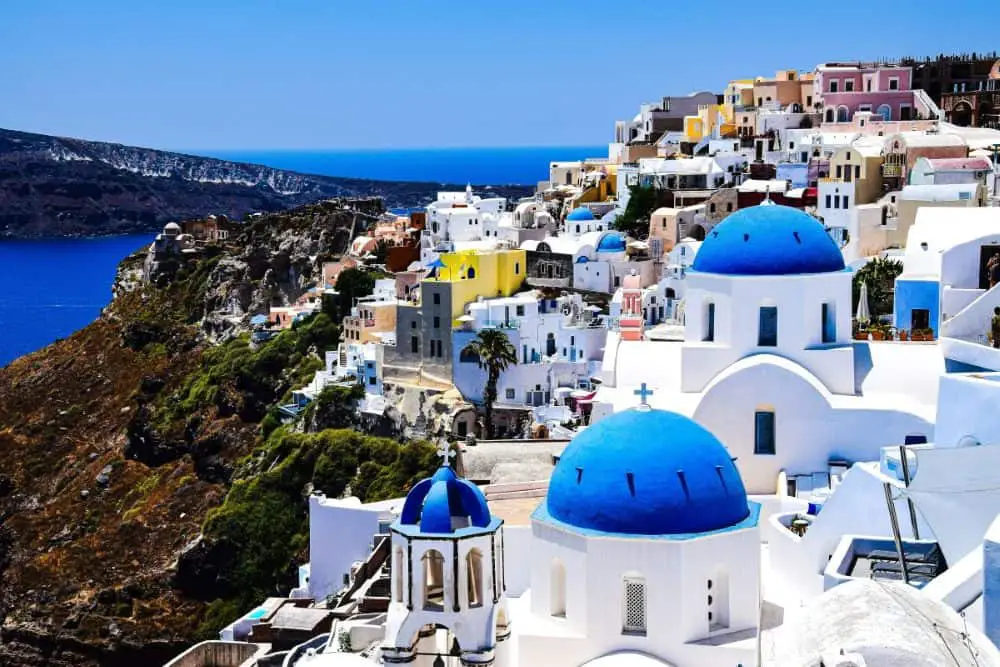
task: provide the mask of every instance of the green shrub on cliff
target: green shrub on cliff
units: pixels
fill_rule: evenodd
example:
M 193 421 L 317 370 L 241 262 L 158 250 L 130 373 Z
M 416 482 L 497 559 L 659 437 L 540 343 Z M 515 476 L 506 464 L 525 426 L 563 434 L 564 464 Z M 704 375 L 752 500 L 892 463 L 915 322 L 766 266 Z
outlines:
M 196 595 L 218 597 L 202 622 L 206 637 L 264 598 L 294 586 L 297 565 L 305 559 L 308 542 L 307 492 L 311 488 L 336 498 L 349 492 L 367 502 L 401 496 L 416 482 L 432 473 L 439 461 L 434 446 L 426 442 L 400 443 L 390 439 L 370 437 L 351 430 L 329 430 L 308 434 L 290 432 L 287 427 L 277 428 L 244 462 L 223 504 L 208 515 L 202 531 L 209 547 L 182 561 L 179 568 L 179 586 L 186 588 L 184 581 L 197 582 L 198 590 L 187 591 Z M 208 583 L 203 575 L 206 571 L 218 573 Z

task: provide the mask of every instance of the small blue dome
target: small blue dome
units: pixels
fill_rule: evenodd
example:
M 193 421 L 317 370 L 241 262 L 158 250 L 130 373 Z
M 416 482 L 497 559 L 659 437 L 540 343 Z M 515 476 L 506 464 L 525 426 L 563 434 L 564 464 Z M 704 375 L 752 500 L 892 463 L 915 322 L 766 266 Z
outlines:
M 549 517 L 578 528 L 625 535 L 675 535 L 710 532 L 734 526 L 748 518 L 750 511 L 742 479 L 726 449 L 710 432 L 690 419 L 675 413 L 650 409 L 631 409 L 608 416 L 587 428 L 566 447 L 551 477 L 546 503 Z
M 398 522 L 403 525 L 418 525 L 422 533 L 452 533 L 456 530 L 472 526 L 484 528 L 490 525 L 491 518 L 486 499 L 478 487 L 464 479 L 460 479 L 450 467 L 444 466 L 437 470 L 431 478 L 425 479 L 415 485 L 407 496 Z
M 593 213 L 587 207 L 579 207 L 570 212 L 567 217 L 567 220 L 576 221 L 591 221 L 595 219 Z
M 692 269 L 701 272 L 732 275 L 790 275 L 824 273 L 843 270 L 845 266 L 842 253 L 819 221 L 806 213 L 790 207 L 767 203 L 741 210 L 727 217 L 707 234 L 695 258 Z
M 622 252 L 626 250 L 626 241 L 623 235 L 616 233 L 607 233 L 599 241 L 596 250 L 598 252 Z

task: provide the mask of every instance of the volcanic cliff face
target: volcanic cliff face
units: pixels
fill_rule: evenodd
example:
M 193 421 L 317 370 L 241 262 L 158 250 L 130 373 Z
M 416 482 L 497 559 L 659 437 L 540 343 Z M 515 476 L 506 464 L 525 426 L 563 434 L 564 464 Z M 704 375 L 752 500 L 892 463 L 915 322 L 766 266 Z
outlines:
M 245 227 L 231 245 L 205 252 L 185 264 L 167 284 L 143 284 L 141 252 L 122 262 L 113 302 L 98 321 L 67 338 L 0 370 L 0 665 L 158 665 L 199 639 L 208 638 L 265 595 L 287 593 L 307 552 L 307 496 L 315 489 L 334 497 L 349 493 L 367 500 L 397 496 L 434 467 L 432 446 L 371 437 L 345 428 L 355 426 L 351 391 L 337 388 L 324 393 L 299 423 L 281 425 L 275 408 L 307 381 L 339 338 L 338 312 L 321 312 L 261 346 L 251 345 L 244 329 L 250 311 L 265 302 L 283 303 L 303 293 L 324 257 L 336 254 L 349 239 L 357 212 L 331 201 L 263 217 Z
M 247 213 L 280 211 L 326 198 L 345 196 L 382 196 L 389 207 L 422 205 L 432 200 L 437 190 L 465 187 L 426 182 L 391 182 L 307 175 L 255 165 L 114 144 L 36 134 L 0 129 L 0 236 L 30 237 L 116 234 L 157 231 L 168 221 L 199 217 L 212 213 L 238 219 Z M 529 187 L 499 186 L 492 189 L 500 196 L 515 198 L 529 194 Z

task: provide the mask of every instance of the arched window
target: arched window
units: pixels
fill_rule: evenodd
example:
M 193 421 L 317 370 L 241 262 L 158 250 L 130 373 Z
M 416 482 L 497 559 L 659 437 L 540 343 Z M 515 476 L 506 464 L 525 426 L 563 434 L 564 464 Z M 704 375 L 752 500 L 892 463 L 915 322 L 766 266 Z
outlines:
M 553 356 L 556 352 L 556 344 L 555 337 L 553 332 L 548 332 L 546 340 L 546 356 Z
M 557 617 L 565 617 L 566 613 L 566 578 L 565 567 L 559 559 L 554 559 L 551 566 L 550 577 L 550 615 Z
M 637 574 L 628 574 L 623 579 L 623 625 L 622 634 L 646 635 L 646 593 L 644 577 Z
M 433 549 L 426 551 L 422 557 L 423 581 L 423 609 L 433 611 L 444 611 L 444 559 L 441 553 Z
M 834 109 L 828 108 L 825 112 L 825 122 L 830 123 L 834 122 L 834 113 L 835 115 Z
M 479 607 L 483 605 L 483 585 L 482 554 L 479 549 L 473 549 L 468 552 L 466 559 L 467 573 L 467 590 L 469 607 Z
M 891 111 L 891 107 L 887 104 L 881 104 L 877 109 L 877 113 L 882 116 L 885 121 L 891 121 L 892 117 Z
M 848 107 L 842 105 L 837 108 L 837 122 L 849 122 L 849 111 Z
M 395 602 L 403 602 L 404 578 L 403 574 L 404 567 L 403 560 L 404 556 L 402 548 L 397 548 L 395 552 L 395 559 L 393 566 L 395 569 Z
M 467 272 L 467 279 L 471 279 L 475 278 L 476 274 L 475 269 L 471 267 L 470 267 Z

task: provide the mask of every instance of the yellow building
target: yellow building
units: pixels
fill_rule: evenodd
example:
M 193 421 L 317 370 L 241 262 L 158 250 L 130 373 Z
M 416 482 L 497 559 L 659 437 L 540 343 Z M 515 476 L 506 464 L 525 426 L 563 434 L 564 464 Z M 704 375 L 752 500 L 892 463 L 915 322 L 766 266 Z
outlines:
M 436 287 L 442 284 L 450 285 L 450 316 L 453 321 L 462 315 L 466 304 L 476 300 L 480 296 L 491 298 L 511 295 L 521 287 L 526 274 L 526 251 L 518 249 L 483 251 L 472 250 L 441 254 L 440 261 L 444 266 L 437 269 L 436 276 L 423 280 L 422 292 L 437 291 Z
M 484 251 L 471 250 L 442 254 L 435 264 L 434 275 L 421 281 L 419 303 L 400 303 L 397 308 L 396 325 L 396 346 L 387 361 L 387 366 L 412 370 L 417 368 L 438 378 L 449 378 L 452 360 L 452 329 L 460 324 L 456 319 L 463 315 L 466 304 L 476 301 L 480 297 L 489 298 L 511 295 L 521 287 L 527 272 L 526 251 L 517 249 Z
M 684 116 L 684 126 L 685 142 L 696 143 L 707 137 L 712 137 L 718 128 L 720 136 L 723 125 L 727 123 L 725 105 L 714 104 L 699 106 L 698 115 Z

